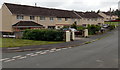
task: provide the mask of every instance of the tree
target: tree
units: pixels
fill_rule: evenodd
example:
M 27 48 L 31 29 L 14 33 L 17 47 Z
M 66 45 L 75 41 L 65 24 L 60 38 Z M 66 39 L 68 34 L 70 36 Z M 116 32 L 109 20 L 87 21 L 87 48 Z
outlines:
M 75 21 L 71 26 L 71 28 L 73 28 L 77 29 L 77 22 Z

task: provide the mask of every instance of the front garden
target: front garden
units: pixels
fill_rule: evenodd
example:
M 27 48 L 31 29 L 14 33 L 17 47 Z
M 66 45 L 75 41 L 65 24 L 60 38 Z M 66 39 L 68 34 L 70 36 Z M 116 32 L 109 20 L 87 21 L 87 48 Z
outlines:
M 52 44 L 63 43 L 63 41 L 42 41 L 32 40 L 22 39 L 8 38 L 0 38 L 0 47 L 19 47 L 26 46 L 39 45 L 43 45 Z

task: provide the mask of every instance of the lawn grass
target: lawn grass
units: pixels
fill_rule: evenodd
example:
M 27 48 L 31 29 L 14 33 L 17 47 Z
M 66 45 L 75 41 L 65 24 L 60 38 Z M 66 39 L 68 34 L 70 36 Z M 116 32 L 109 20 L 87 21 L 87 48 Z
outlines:
M 105 24 L 116 24 L 117 25 L 119 23 L 120 23 L 120 22 L 110 22 L 105 22 Z
M 1 46 L 0 47 L 20 47 L 25 46 L 38 45 L 44 45 L 51 44 L 62 43 L 64 41 L 39 41 L 31 40 L 21 39 L 7 38 L 0 38 L 0 44 Z

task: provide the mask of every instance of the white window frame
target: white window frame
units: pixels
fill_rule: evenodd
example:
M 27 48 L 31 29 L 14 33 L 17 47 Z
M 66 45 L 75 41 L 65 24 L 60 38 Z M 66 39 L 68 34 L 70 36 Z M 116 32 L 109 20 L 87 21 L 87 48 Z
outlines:
M 30 20 L 35 20 L 35 16 L 30 16 Z
M 22 15 L 17 15 L 16 18 L 19 19 L 24 19 L 24 16 Z
M 45 20 L 46 18 L 44 16 L 40 16 L 40 20 Z
M 57 18 L 58 21 L 62 21 L 62 18 Z
M 52 17 L 50 17 L 50 21 L 53 21 L 55 19 Z

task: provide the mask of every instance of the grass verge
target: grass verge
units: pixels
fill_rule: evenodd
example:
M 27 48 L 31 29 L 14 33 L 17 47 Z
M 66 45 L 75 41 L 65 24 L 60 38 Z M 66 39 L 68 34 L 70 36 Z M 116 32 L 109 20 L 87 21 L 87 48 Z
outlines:
M 50 44 L 63 43 L 63 41 L 38 41 L 32 40 L 20 39 L 6 38 L 0 38 L 0 47 L 19 47 L 26 46 L 39 45 L 45 45 Z

